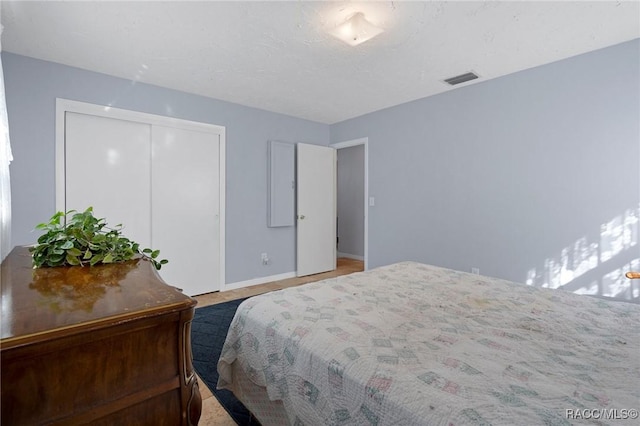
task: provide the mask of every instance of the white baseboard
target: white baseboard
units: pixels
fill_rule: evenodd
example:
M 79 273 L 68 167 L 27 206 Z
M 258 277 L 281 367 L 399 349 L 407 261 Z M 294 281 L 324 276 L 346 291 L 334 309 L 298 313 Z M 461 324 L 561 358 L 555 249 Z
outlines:
M 341 252 L 337 252 L 337 257 L 341 257 L 348 258 L 356 260 L 364 261 L 364 256 L 355 255 L 347 253 Z
M 221 292 L 243 288 L 266 283 L 297 277 L 295 272 L 289 272 L 270 276 L 256 278 L 248 280 L 232 283 L 222 285 L 220 290 Z

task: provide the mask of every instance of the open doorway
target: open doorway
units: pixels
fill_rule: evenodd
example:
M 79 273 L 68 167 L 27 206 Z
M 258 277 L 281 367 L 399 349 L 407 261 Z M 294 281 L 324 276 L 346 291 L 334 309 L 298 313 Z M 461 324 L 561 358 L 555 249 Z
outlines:
M 366 271 L 368 262 L 368 138 L 359 139 L 332 144 L 337 151 L 337 233 L 336 237 L 337 251 L 337 258 L 344 262 L 354 261 L 361 262 Z

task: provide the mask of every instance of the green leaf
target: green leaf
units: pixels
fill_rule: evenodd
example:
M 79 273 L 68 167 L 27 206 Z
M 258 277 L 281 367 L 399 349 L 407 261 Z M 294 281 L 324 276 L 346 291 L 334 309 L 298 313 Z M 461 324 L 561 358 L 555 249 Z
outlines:
M 158 258 L 156 257 L 158 256 L 160 252 L 159 250 L 154 250 L 156 251 L 152 251 L 151 256 L 152 259 Z
M 83 254 L 80 250 L 74 247 L 71 248 L 67 250 L 68 255 L 69 254 L 76 257 L 82 256 Z
M 107 253 L 102 260 L 102 263 L 113 263 L 114 259 L 112 253 Z
M 68 253 L 65 258 L 66 262 L 70 265 L 80 265 L 80 262 L 78 258 Z
M 69 240 L 66 240 L 63 245 L 59 246 L 60 249 L 64 249 L 65 250 L 73 248 L 73 241 Z

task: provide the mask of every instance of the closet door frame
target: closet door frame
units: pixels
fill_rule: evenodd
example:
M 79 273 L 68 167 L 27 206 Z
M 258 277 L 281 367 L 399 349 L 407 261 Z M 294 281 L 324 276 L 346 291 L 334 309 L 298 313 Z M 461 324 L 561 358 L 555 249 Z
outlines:
M 219 174 L 219 263 L 220 267 L 219 276 L 220 290 L 225 289 L 225 204 L 226 172 L 225 168 L 226 158 L 225 150 L 226 140 L 224 126 L 210 124 L 129 110 L 59 98 L 56 99 L 55 162 L 55 197 L 56 211 L 64 211 L 66 203 L 65 148 L 65 118 L 66 112 L 70 112 L 155 125 L 216 134 L 219 138 L 219 162 L 218 166 Z

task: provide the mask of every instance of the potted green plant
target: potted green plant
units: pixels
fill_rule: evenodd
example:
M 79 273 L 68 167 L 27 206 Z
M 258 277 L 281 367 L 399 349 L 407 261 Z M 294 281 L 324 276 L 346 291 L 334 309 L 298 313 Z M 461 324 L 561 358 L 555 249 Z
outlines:
M 115 263 L 130 260 L 137 255 L 147 258 L 159 270 L 163 265 L 169 262 L 165 259 L 158 259 L 159 251 L 148 248 L 140 249 L 140 245 L 122 235 L 122 225 L 119 224 L 112 228 L 108 227 L 105 219 L 93 217 L 93 208 L 89 207 L 82 213 L 73 210 L 55 213 L 48 222 L 37 225 L 35 229 L 45 231 L 37 240 L 37 244 L 29 249 L 32 255 L 34 269 L 46 266 L 54 267 L 67 265 L 78 266 Z

